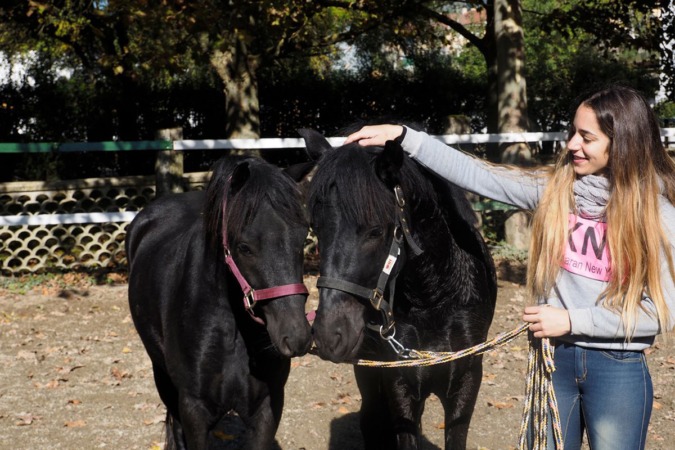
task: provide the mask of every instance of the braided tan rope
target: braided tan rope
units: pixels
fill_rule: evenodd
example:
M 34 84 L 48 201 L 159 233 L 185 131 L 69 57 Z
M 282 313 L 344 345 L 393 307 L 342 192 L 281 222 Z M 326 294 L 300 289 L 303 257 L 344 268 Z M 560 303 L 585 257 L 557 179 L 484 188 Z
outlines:
M 555 369 L 553 361 L 553 349 L 548 338 L 535 339 L 530 335 L 525 406 L 524 406 L 519 437 L 519 449 L 524 450 L 528 448 L 528 433 L 531 440 L 529 444 L 529 449 L 543 450 L 547 448 L 547 434 L 549 417 L 552 421 L 553 435 L 556 450 L 563 450 L 563 444 L 562 432 L 556 397 L 551 378 Z
M 411 359 L 392 361 L 379 361 L 365 360 L 361 359 L 356 362 L 357 365 L 372 367 L 385 367 L 389 368 L 402 367 L 412 367 L 427 366 L 444 363 L 456 360 L 469 355 L 478 355 L 489 351 L 514 339 L 528 329 L 529 324 L 526 323 L 511 331 L 498 334 L 493 339 L 463 350 L 452 352 L 440 352 L 411 350 Z
M 547 433 L 550 409 L 556 450 L 563 450 L 562 434 L 556 399 L 551 380 L 552 374 L 555 369 L 553 361 L 553 349 L 548 338 L 540 339 L 535 339 L 530 335 L 529 341 L 528 368 L 528 373 L 526 389 L 526 397 L 519 437 L 519 450 L 525 450 L 529 443 L 531 450 L 545 450 L 547 446 Z M 525 323 L 514 330 L 498 334 L 491 340 L 457 352 L 441 352 L 410 350 L 410 359 L 391 361 L 358 360 L 355 364 L 370 367 L 379 367 L 383 368 L 428 366 L 450 362 L 466 356 L 483 354 L 499 346 L 511 341 L 521 334 L 528 330 L 530 323 Z M 529 432 L 532 435 L 530 443 L 527 438 Z M 535 423 L 539 424 L 535 431 Z

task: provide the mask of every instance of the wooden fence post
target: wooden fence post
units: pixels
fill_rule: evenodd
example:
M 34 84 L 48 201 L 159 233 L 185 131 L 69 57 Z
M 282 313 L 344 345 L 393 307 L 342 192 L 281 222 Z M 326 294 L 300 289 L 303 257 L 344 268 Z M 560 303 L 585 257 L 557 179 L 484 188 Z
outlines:
M 183 164 L 184 156 L 182 151 L 172 150 L 162 150 L 157 152 L 155 165 L 156 183 L 156 197 L 169 193 L 179 193 L 185 191 L 184 180 L 183 181 L 184 168 Z M 157 130 L 156 139 L 170 141 L 183 139 L 182 127 Z

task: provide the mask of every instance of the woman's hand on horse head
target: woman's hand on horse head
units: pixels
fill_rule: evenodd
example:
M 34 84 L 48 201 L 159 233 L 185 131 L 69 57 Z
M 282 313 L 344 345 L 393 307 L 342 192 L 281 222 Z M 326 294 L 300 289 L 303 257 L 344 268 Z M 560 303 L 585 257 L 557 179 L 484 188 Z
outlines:
M 537 306 L 529 306 L 525 308 L 523 316 L 524 321 L 530 323 L 529 330 L 533 332 L 535 338 L 554 337 L 562 336 L 570 333 L 571 328 L 568 310 L 547 305 L 539 305 Z
M 349 135 L 343 144 L 344 145 L 354 142 L 358 142 L 361 146 L 385 146 L 386 141 L 395 139 L 401 135 L 403 131 L 403 127 L 400 125 L 394 125 L 384 124 L 382 125 L 365 126 L 358 131 Z

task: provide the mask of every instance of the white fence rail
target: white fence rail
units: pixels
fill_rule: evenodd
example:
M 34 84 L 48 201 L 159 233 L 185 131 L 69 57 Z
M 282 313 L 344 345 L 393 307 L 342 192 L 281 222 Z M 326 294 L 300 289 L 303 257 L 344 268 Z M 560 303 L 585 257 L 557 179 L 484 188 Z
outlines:
M 298 138 L 263 138 L 261 139 L 230 139 L 208 140 L 179 140 L 173 141 L 173 150 L 187 151 L 194 150 L 238 149 L 259 150 L 305 148 L 305 140 Z M 0 216 L 0 226 L 65 224 L 86 223 L 104 223 L 127 222 L 132 220 L 136 212 L 102 213 L 52 214 L 5 216 Z M 528 132 L 520 133 L 477 134 L 443 135 L 434 137 L 449 145 L 521 142 L 542 142 L 546 141 L 563 142 L 566 138 L 566 132 Z M 664 142 L 668 145 L 675 141 L 675 128 L 663 128 L 662 135 Z M 329 143 L 334 146 L 342 145 L 345 138 L 341 137 L 328 138 Z

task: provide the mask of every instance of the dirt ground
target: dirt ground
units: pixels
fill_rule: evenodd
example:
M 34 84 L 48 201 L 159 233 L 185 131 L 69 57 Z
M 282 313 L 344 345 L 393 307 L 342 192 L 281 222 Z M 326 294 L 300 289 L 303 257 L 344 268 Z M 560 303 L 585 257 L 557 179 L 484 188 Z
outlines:
M 13 289 L 0 289 L 0 449 L 160 449 L 164 440 L 164 409 L 155 390 L 150 362 L 134 329 L 127 307 L 127 287 L 122 278 L 107 285 L 86 285 L 75 279 L 34 286 L 23 293 Z M 285 450 L 362 450 L 357 413 L 361 403 L 350 365 L 338 365 L 307 355 L 293 360 L 291 373 L 286 390 L 286 404 L 277 437 L 279 448 Z M 469 436 L 469 449 L 493 450 L 516 448 L 525 386 L 527 339 L 522 335 L 515 340 L 485 355 L 483 382 Z M 675 449 L 675 345 L 672 338 L 669 342 L 660 341 L 649 353 L 648 359 L 655 385 L 654 407 L 647 449 Z M 521 284 L 510 281 L 507 273 L 500 281 L 497 311 L 490 336 L 517 328 L 525 301 Z M 443 440 L 443 424 L 439 400 L 433 398 L 428 401 L 423 421 L 424 449 L 441 449 Z M 213 438 L 219 448 L 233 448 L 237 441 L 236 432 L 215 432 Z M 316 289 L 312 289 L 309 305 L 316 305 Z M 307 285 L 314 286 L 316 278 L 308 276 Z

